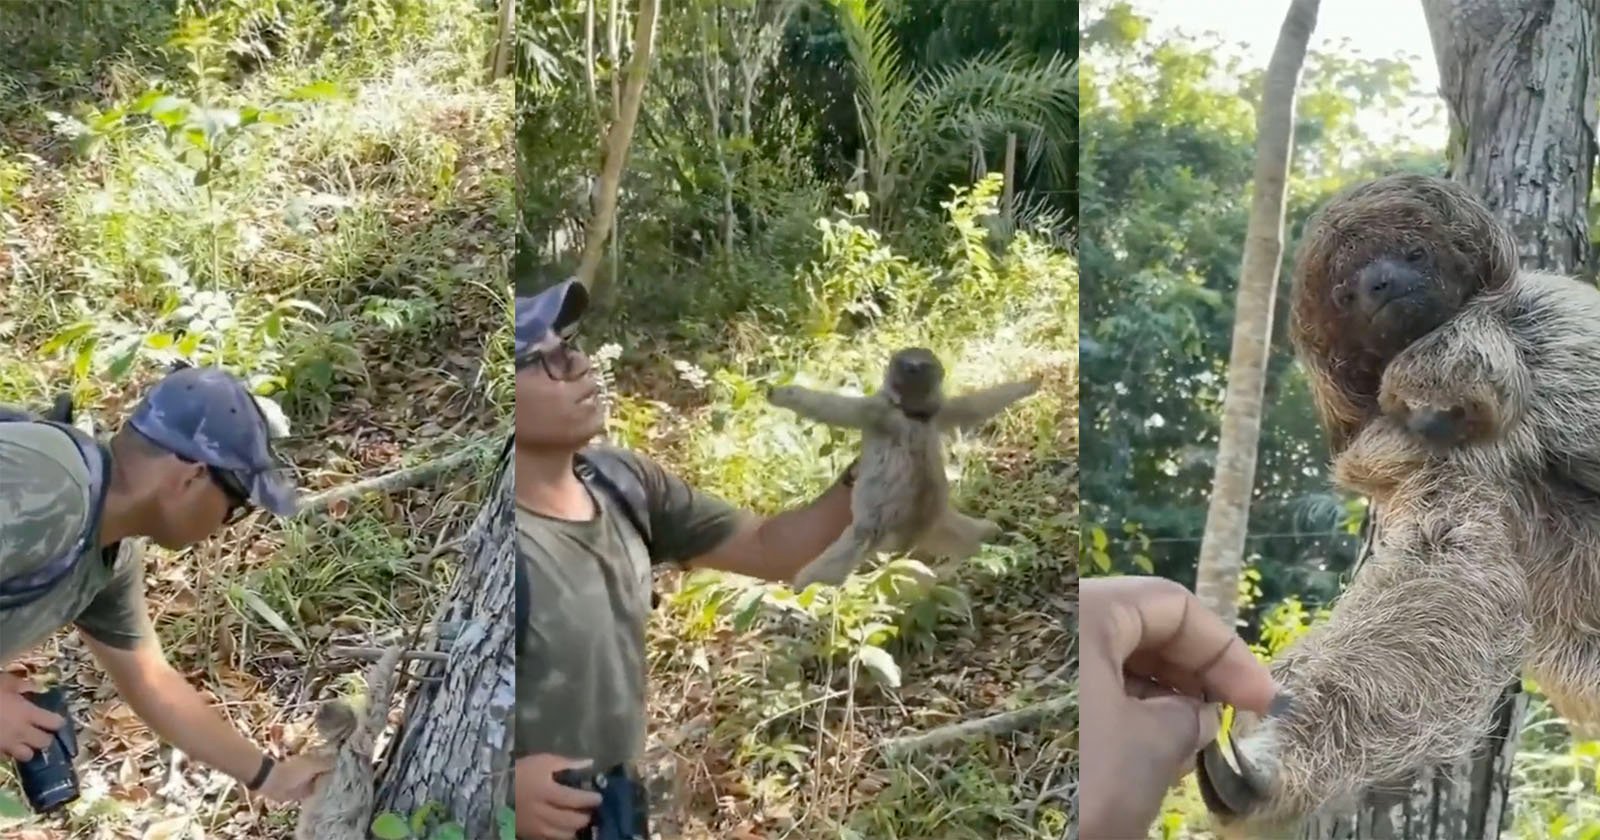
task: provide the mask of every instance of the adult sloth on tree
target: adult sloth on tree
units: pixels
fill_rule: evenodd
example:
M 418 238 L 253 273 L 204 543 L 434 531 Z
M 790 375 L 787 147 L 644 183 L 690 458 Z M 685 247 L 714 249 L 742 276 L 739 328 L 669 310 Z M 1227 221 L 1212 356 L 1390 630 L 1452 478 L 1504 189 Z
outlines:
M 1580 729 L 1600 726 L 1600 293 L 1571 278 L 1519 269 L 1511 232 L 1461 186 L 1441 179 L 1399 174 L 1354 187 L 1328 204 L 1307 228 L 1296 264 L 1291 335 L 1329 439 L 1336 484 L 1371 498 L 1379 536 L 1370 557 L 1326 621 L 1279 655 L 1272 670 L 1291 698 L 1287 712 L 1261 720 L 1243 712 L 1232 736 L 1239 771 L 1229 768 L 1215 743 L 1203 751 L 1198 769 L 1203 797 L 1225 827 L 1278 832 L 1320 807 L 1380 786 L 1407 786 L 1417 772 L 1466 757 L 1486 730 L 1500 692 L 1522 672 L 1536 680 L 1560 713 Z

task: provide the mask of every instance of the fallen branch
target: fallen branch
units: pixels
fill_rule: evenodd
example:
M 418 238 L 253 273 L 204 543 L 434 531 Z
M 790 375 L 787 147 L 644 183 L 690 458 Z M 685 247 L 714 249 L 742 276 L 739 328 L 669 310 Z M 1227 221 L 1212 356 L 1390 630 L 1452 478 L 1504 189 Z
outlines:
M 502 444 L 509 431 L 479 438 L 455 452 L 437 459 L 415 466 L 301 497 L 297 516 L 304 517 L 323 511 L 336 502 L 354 499 L 368 493 L 389 493 L 419 485 L 466 464 L 479 455 L 486 444 Z
M 880 751 L 889 758 L 898 758 L 917 753 L 933 750 L 955 741 L 962 741 L 978 736 L 998 736 L 1035 725 L 1050 716 L 1064 712 L 1073 703 L 1071 696 L 1046 701 L 1021 709 L 939 727 L 922 734 L 885 740 L 879 747 Z
M 346 646 L 334 646 L 329 648 L 328 653 L 329 657 L 338 657 L 370 661 L 375 661 L 381 657 L 386 649 L 374 647 Z M 449 663 L 449 657 L 447 653 L 433 651 L 407 650 L 400 654 L 401 660 L 417 660 L 441 663 Z

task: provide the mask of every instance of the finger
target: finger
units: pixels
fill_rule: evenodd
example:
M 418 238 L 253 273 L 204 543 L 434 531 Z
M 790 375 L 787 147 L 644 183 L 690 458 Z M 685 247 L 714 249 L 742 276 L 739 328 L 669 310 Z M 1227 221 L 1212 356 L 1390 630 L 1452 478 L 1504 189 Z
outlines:
M 5 752 L 18 762 L 26 762 L 32 759 L 36 752 L 34 748 L 24 743 L 19 742 L 13 744 L 1 751 Z
M 53 739 L 53 735 L 47 731 L 25 726 L 19 734 L 19 740 L 33 748 L 41 750 L 49 746 Z
M 541 809 L 540 818 L 544 824 L 561 832 L 570 837 L 576 832 L 586 827 L 591 820 L 591 814 L 557 807 L 551 802 L 546 802 Z
M 1135 675 L 1125 675 L 1124 682 L 1124 690 L 1127 696 L 1140 699 L 1174 695 L 1175 689 L 1151 678 Z
M 582 810 L 586 812 L 599 806 L 602 800 L 601 796 L 596 792 L 569 787 L 553 782 L 544 793 L 542 798 L 551 805 L 571 811 Z
M 64 717 L 29 703 L 29 711 L 26 717 L 27 722 L 39 727 L 53 732 L 61 728 L 65 721 Z
M 1215 737 L 1217 732 L 1217 717 L 1211 706 L 1177 694 L 1140 701 L 1137 713 L 1153 731 L 1163 733 L 1164 737 L 1152 741 L 1152 748 L 1171 771 L 1170 782 L 1174 783 L 1191 770 L 1194 754 Z
M 1208 697 L 1267 715 L 1278 688 L 1267 668 L 1252 655 L 1241 638 L 1212 613 L 1189 591 L 1175 581 L 1154 577 L 1107 578 L 1094 594 L 1106 600 L 1103 616 L 1111 652 L 1119 663 L 1138 653 L 1155 653 L 1171 667 L 1193 673 L 1200 679 Z
M 1130 656 L 1123 664 L 1125 672 L 1152 680 L 1178 692 L 1198 699 L 1209 700 L 1204 682 L 1197 673 L 1169 663 L 1158 651 L 1139 651 Z

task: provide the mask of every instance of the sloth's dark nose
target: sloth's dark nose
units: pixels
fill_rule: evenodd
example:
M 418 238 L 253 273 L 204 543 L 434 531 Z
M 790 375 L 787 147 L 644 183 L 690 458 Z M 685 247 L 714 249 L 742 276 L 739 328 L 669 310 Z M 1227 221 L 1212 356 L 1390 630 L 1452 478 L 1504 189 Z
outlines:
M 1369 312 L 1395 299 L 1406 296 L 1414 292 L 1423 278 L 1414 270 L 1390 260 L 1380 259 L 1361 269 L 1357 277 L 1356 289 L 1359 296 Z

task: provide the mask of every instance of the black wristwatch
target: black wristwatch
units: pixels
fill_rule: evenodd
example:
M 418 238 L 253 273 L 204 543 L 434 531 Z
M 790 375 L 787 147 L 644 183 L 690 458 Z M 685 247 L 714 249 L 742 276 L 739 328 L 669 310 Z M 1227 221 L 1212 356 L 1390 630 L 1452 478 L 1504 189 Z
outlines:
M 250 792 L 257 792 L 260 788 L 266 782 L 275 766 L 275 761 L 271 756 L 264 753 L 262 758 L 262 762 L 255 777 L 245 785 Z
M 839 480 L 842 485 L 848 488 L 853 488 L 856 481 L 859 468 L 859 456 L 849 464 L 844 471 Z

